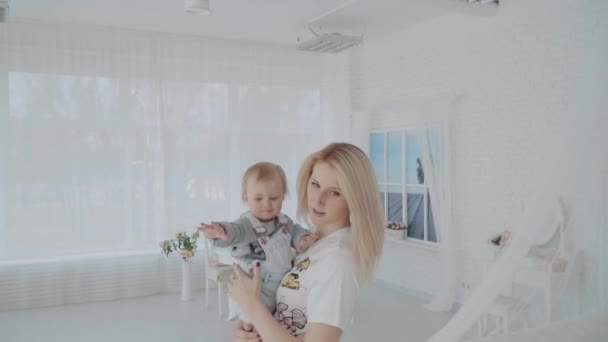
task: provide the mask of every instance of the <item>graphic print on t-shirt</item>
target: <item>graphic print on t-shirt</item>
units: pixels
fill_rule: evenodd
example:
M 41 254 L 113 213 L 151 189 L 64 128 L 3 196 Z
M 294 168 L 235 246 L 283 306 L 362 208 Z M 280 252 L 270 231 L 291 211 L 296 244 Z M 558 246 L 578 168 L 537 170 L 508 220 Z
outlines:
M 302 329 L 306 326 L 307 320 L 305 313 L 301 310 L 296 308 L 290 309 L 288 305 L 283 302 L 284 298 L 282 297 L 279 301 L 276 308 L 275 317 L 279 324 L 293 335 L 297 334 L 297 331 Z
M 284 279 L 281 285 L 282 287 L 286 287 L 295 290 L 299 290 L 300 286 L 299 280 L 299 274 L 304 271 L 307 270 L 310 265 L 310 260 L 311 259 L 307 258 L 296 265 L 296 269 L 295 267 L 296 272 L 292 272 L 287 276 Z
M 295 290 L 299 290 L 299 286 L 300 286 L 298 279 L 300 275 L 296 273 L 292 273 L 285 277 L 281 286 L 284 287 Z
M 257 241 L 249 244 L 251 254 L 258 255 L 265 258 L 265 253 L 264 251 L 258 242 Z
M 306 259 L 297 264 L 296 270 L 297 268 L 298 272 L 302 272 L 305 270 L 307 270 L 310 265 L 310 260 L 311 259 L 307 258 Z

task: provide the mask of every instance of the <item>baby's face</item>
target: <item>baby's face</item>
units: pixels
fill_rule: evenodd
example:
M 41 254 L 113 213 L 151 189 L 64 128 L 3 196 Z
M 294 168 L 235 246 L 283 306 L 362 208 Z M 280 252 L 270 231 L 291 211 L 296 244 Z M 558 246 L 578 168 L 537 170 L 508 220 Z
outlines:
M 268 221 L 273 219 L 281 212 L 283 199 L 284 199 L 282 184 L 280 180 L 276 180 L 258 182 L 254 179 L 250 179 L 247 183 L 246 190 L 246 202 L 252 214 L 261 221 Z

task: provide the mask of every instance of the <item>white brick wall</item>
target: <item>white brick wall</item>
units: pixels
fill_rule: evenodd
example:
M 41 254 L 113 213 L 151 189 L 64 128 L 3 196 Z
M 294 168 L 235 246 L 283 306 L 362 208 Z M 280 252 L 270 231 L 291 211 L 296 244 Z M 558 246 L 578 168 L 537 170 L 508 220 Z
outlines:
M 517 229 L 509 226 L 530 200 L 532 185 L 544 179 L 548 172 L 563 174 L 564 183 L 559 185 L 569 203 L 574 203 L 573 225 L 580 230 L 579 243 L 589 253 L 591 267 L 608 266 L 597 241 L 598 227 L 606 228 L 607 203 L 601 192 L 608 176 L 608 142 L 606 138 L 608 126 L 608 1 L 504 0 L 494 15 L 469 15 L 464 5 L 461 10 L 442 14 L 403 29 L 393 28 L 367 32 L 364 46 L 352 52 L 351 61 L 359 60 L 360 64 L 351 67 L 351 96 L 359 96 L 350 103 L 359 118 L 363 112 L 370 116 L 371 129 L 385 123 L 406 124 L 413 119 L 407 111 L 411 103 L 422 101 L 449 101 L 453 98 L 461 98 L 461 107 L 452 113 L 452 180 L 454 223 L 461 240 L 465 272 L 474 272 L 483 252 L 479 244 L 492 233 L 508 228 Z M 378 278 L 423 293 L 433 293 L 437 288 L 437 262 L 433 252 L 387 243 L 385 256 L 378 271 Z M 588 274 L 586 281 L 587 288 L 600 287 L 594 275 Z M 358 136 L 362 130 L 353 129 L 354 141 L 365 141 L 365 137 Z M 395 109 L 404 108 L 403 112 L 395 116 Z M 604 233 L 603 245 L 608 244 Z

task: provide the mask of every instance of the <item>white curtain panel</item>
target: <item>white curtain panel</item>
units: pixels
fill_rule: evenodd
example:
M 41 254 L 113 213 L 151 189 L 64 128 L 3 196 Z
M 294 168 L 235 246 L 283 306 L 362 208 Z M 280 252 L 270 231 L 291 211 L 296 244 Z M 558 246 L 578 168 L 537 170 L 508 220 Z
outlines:
M 429 187 L 429 196 L 438 244 L 439 273 L 440 285 L 438 291 L 425 306 L 428 310 L 442 312 L 446 312 L 451 310 L 456 300 L 457 289 L 459 282 L 459 273 L 462 268 L 461 262 L 458 257 L 459 242 L 456 227 L 453 223 L 452 202 L 451 141 L 450 137 L 452 121 L 457 116 L 460 109 L 461 98 L 455 94 L 442 92 L 435 95 L 422 97 L 411 100 L 410 112 L 416 128 L 415 134 L 421 156 L 421 160 L 425 181 Z
M 288 177 L 291 195 L 284 204 L 284 212 L 295 217 L 295 177 L 305 156 L 332 138 L 327 134 L 345 114 L 332 112 L 332 108 L 343 108 L 348 99 L 327 98 L 327 93 L 346 93 L 335 80 L 343 71 L 327 72 L 331 57 L 299 52 L 293 49 L 175 35 L 90 27 L 13 23 L 0 26 L 0 134 L 0 310 L 144 295 L 175 289 L 176 267 L 167 266 L 180 260 L 161 256 L 158 241 L 173 237 L 177 231 L 193 232 L 199 222 L 236 219 L 245 209 L 240 198 L 241 175 L 250 164 L 264 160 L 282 164 Z M 193 275 L 202 278 L 202 265 Z
M 425 180 L 429 187 L 429 195 L 439 248 L 440 276 L 442 286 L 439 291 L 425 307 L 433 311 L 450 311 L 455 301 L 458 282 L 458 266 L 456 254 L 456 236 L 452 222 L 452 200 L 450 176 L 450 136 L 449 121 L 447 114 L 443 119 L 433 124 L 421 124 L 416 131 L 416 136 L 421 154 L 421 159 Z

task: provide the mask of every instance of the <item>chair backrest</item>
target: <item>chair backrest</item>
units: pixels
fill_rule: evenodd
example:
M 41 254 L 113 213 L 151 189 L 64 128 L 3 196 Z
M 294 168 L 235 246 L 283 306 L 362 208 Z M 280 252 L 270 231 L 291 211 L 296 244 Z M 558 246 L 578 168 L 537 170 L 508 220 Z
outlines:
M 209 267 L 212 267 L 212 262 L 217 259 L 215 253 L 215 249 L 210 239 L 209 239 L 205 237 L 204 239 L 205 243 L 204 242 L 205 254 L 205 267 L 206 271 Z
M 543 250 L 548 251 L 552 251 L 553 257 L 564 256 L 567 252 L 568 234 L 567 230 L 568 226 L 568 218 L 566 206 L 562 198 L 558 197 L 553 208 L 553 212 L 552 221 L 547 224 L 541 231 L 533 247 L 536 251 Z

